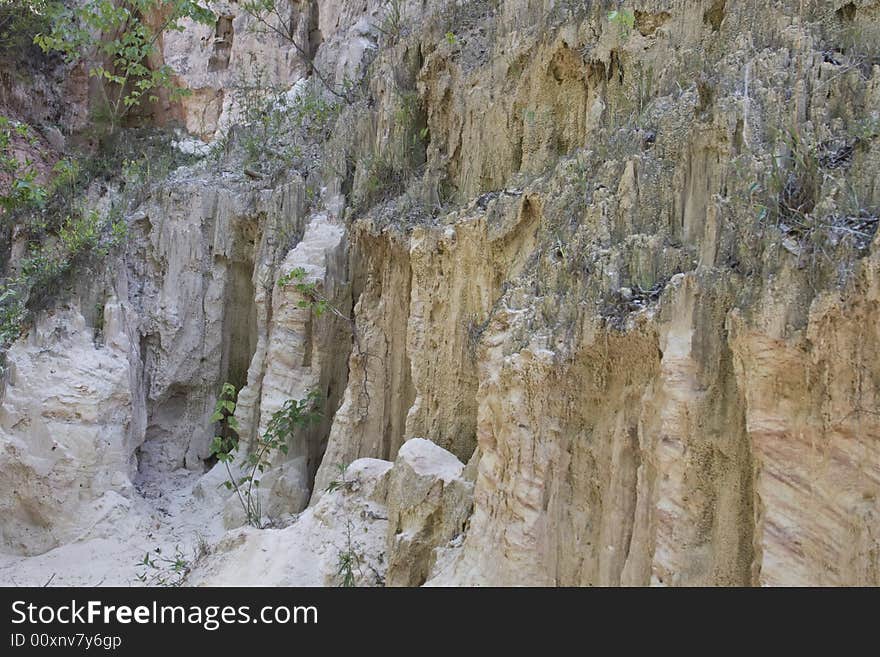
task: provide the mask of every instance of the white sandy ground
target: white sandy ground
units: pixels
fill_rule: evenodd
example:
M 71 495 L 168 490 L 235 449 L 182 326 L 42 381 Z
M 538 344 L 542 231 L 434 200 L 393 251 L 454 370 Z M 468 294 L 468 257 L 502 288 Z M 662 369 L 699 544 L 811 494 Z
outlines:
M 148 551 L 157 562 L 160 554 L 173 557 L 177 547 L 190 567 L 183 586 L 326 586 L 340 583 L 342 555 L 355 556 L 351 572 L 357 586 L 382 586 L 389 563 L 389 500 L 394 504 L 395 522 L 406 516 L 406 521 L 396 533 L 398 544 L 424 530 L 423 522 L 442 522 L 444 486 L 467 485 L 460 477 L 464 466 L 454 456 L 429 441 L 413 438 L 401 449 L 396 463 L 370 458 L 357 459 L 346 468 L 340 485 L 324 493 L 316 503 L 273 528 L 259 529 L 243 527 L 226 532 L 223 525 L 224 507 L 236 503 L 217 488 L 223 473 L 217 468 L 204 475 L 183 470 L 168 474 L 155 474 L 137 484 L 130 500 L 116 493 L 107 494 L 102 519 L 87 530 L 87 537 L 32 557 L 0 555 L 0 586 L 141 586 L 138 573 L 155 574 L 139 565 Z M 460 527 L 461 521 L 450 521 L 450 526 Z M 148 585 L 163 585 L 154 579 Z M 174 576 L 167 567 L 163 574 Z
M 187 581 L 187 585 L 236 587 L 245 586 L 331 586 L 339 583 L 340 554 L 350 552 L 358 556 L 352 572 L 357 586 L 377 586 L 383 582 L 384 562 L 388 524 L 388 512 L 380 500 L 384 498 L 384 477 L 392 467 L 392 463 L 378 459 L 365 458 L 354 461 L 346 470 L 345 479 L 349 484 L 321 496 L 320 500 L 305 510 L 288 526 L 271 529 L 238 528 L 227 533 L 196 566 Z
M 151 575 L 157 572 L 137 566 L 147 552 L 155 553 L 156 548 L 169 557 L 175 555 L 175 547 L 179 547 L 184 559 L 192 561 L 200 543 L 214 544 L 223 533 L 221 513 L 214 502 L 197 499 L 192 490 L 202 473 L 180 470 L 139 482 L 131 499 L 113 494 L 105 521 L 89 530 L 87 538 L 63 545 L 41 555 L 25 557 L 0 553 L 0 586 L 143 586 L 136 576 L 141 572 Z
M 147 551 L 158 562 L 156 548 L 172 559 L 178 547 L 190 568 L 183 586 L 327 586 L 337 581 L 339 554 L 354 549 L 359 556 L 355 574 L 359 586 L 380 584 L 388 514 L 382 504 L 369 498 L 393 464 L 375 459 L 360 459 L 349 466 L 346 477 L 351 485 L 324 495 L 319 502 L 297 516 L 292 516 L 290 526 L 274 529 L 239 528 L 225 533 L 223 525 L 223 496 L 209 494 L 219 480 L 216 472 L 205 475 L 182 470 L 139 483 L 132 501 L 113 493 L 106 516 L 89 530 L 89 537 L 59 547 L 40 555 L 27 557 L 0 554 L 0 586 L 142 586 L 137 573 L 156 574 L 140 565 Z M 173 572 L 165 565 L 161 574 L 173 578 Z M 153 579 L 145 584 L 155 586 L 167 585 Z

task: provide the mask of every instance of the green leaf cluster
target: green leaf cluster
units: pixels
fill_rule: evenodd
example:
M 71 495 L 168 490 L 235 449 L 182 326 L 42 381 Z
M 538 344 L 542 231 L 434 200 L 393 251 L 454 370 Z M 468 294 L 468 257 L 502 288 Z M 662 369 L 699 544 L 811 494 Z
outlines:
M 621 37 L 626 38 L 635 26 L 635 15 L 631 11 L 624 9 L 610 11 L 608 14 L 608 19 L 610 23 L 615 24 L 619 27 Z
M 31 243 L 26 256 L 22 259 L 17 273 L 0 283 L 0 351 L 6 349 L 23 331 L 28 312 L 28 303 L 47 296 L 61 278 L 70 272 L 78 262 L 92 255 L 104 256 L 114 247 L 119 245 L 127 235 L 127 226 L 122 218 L 112 214 L 107 217 L 94 210 L 89 212 L 67 216 L 61 224 L 55 237 L 42 243 Z
M 10 183 L 0 190 L 0 214 L 12 212 L 22 207 L 33 205 L 42 206 L 47 198 L 47 189 L 37 182 L 38 172 L 32 160 L 28 158 L 22 160 L 16 155 L 14 146 L 16 141 L 37 147 L 37 137 L 27 124 L 14 121 L 5 116 L 0 115 L 0 175 L 9 179 Z
M 236 407 L 236 389 L 232 384 L 224 383 L 210 420 L 219 424 L 220 432 L 214 438 L 210 446 L 211 454 L 224 464 L 228 478 L 222 485 L 235 492 L 244 511 L 249 524 L 258 527 L 262 526 L 259 497 L 257 490 L 260 484 L 260 476 L 271 466 L 273 456 L 278 452 L 287 455 L 289 447 L 289 439 L 297 428 L 303 428 L 321 418 L 318 406 L 321 396 L 312 390 L 301 400 L 289 399 L 272 415 L 263 434 L 241 459 L 242 473 L 237 477 L 230 466 L 236 459 L 240 447 L 238 422 L 234 415 Z
M 44 31 L 49 28 L 50 14 L 52 10 L 60 4 L 57 0 L 0 0 L 0 57 L 22 61 L 29 55 L 28 48 L 33 46 L 33 40 L 35 35 Z
M 330 307 L 328 300 L 320 294 L 317 288 L 317 283 L 313 281 L 306 281 L 307 271 L 300 267 L 292 270 L 278 279 L 278 287 L 284 287 L 293 283 L 295 289 L 304 297 L 298 303 L 298 307 L 312 309 L 317 317 L 321 317 Z
M 88 76 L 99 78 L 108 84 L 102 85 L 107 112 L 114 128 L 132 107 L 138 106 L 145 100 L 156 102 L 156 89 L 168 89 L 173 100 L 185 94 L 185 90 L 174 82 L 174 70 L 166 65 L 151 68 L 150 57 L 156 53 L 160 36 L 168 30 L 183 31 L 183 19 L 211 25 L 217 21 L 213 12 L 191 0 L 89 0 L 82 5 L 69 7 L 54 4 L 51 9 L 51 30 L 37 35 L 34 40 L 45 52 L 58 52 L 70 63 L 88 61 Z M 162 20 L 154 27 L 147 19 Z M 108 86 L 115 91 L 107 92 Z
M 137 579 L 144 584 L 149 586 L 178 587 L 182 585 L 191 569 L 191 563 L 184 555 L 179 546 L 175 546 L 174 554 L 170 556 L 163 554 L 161 548 L 157 547 L 151 552 L 147 552 L 142 559 L 135 564 L 141 570 L 135 574 Z

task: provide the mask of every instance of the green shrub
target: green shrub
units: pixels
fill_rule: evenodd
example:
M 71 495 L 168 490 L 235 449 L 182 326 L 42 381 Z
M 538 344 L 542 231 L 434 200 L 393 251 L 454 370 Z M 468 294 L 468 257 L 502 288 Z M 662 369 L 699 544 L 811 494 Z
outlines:
M 379 23 L 374 25 L 388 40 L 392 44 L 396 42 L 401 37 L 403 30 L 405 21 L 404 12 L 404 0 L 387 0 L 382 7 L 381 19 Z
M 169 30 L 183 31 L 182 21 L 186 19 L 212 26 L 217 17 L 208 9 L 191 0 L 88 0 L 84 5 L 71 7 L 55 4 L 50 8 L 51 30 L 35 36 L 35 41 L 45 52 L 58 52 L 71 64 L 88 58 L 93 50 L 98 51 L 96 60 L 88 62 L 88 75 L 102 79 L 103 109 L 113 131 L 133 107 L 139 106 L 144 100 L 157 101 L 156 90 L 166 89 L 174 100 L 187 92 L 174 82 L 174 71 L 167 65 L 151 69 L 148 60 L 156 52 L 163 33 Z M 162 16 L 163 21 L 157 29 L 147 23 L 146 18 Z
M 37 138 L 28 124 L 13 121 L 7 117 L 0 115 L 0 175 L 8 179 L 8 183 L 0 191 L 0 216 L 14 212 L 24 207 L 41 204 L 46 201 L 47 192 L 44 186 L 37 182 L 38 173 L 33 161 L 29 159 L 21 160 L 14 151 L 15 142 L 24 142 L 33 147 L 37 147 Z
M 136 575 L 137 579 L 142 583 L 148 586 L 173 587 L 182 586 L 191 569 L 191 562 L 185 556 L 179 546 L 175 546 L 174 554 L 170 557 L 163 554 L 161 548 L 157 547 L 151 552 L 146 553 L 144 558 L 135 565 L 141 569 Z
M 245 165 L 257 174 L 271 176 L 281 170 L 293 167 L 306 173 L 316 165 L 317 146 L 326 140 L 342 106 L 340 102 L 327 94 L 315 83 L 305 82 L 295 97 L 291 97 L 287 89 L 271 85 L 266 81 L 268 76 L 262 67 L 255 66 L 249 74 L 241 74 L 232 86 L 235 102 L 240 112 L 240 121 L 235 130 L 235 142 L 243 151 Z
M 624 9 L 610 11 L 608 14 L 608 19 L 610 23 L 618 26 L 619 31 L 621 38 L 626 39 L 635 27 L 635 16 L 631 11 Z
M 26 53 L 32 48 L 34 37 L 41 32 L 51 29 L 50 18 L 60 4 L 54 0 L 0 0 L 0 58 L 15 58 L 21 60 Z
M 352 523 L 350 518 L 347 518 L 346 525 L 346 544 L 345 548 L 340 550 L 337 559 L 337 571 L 338 585 L 341 587 L 352 587 L 356 586 L 356 576 L 355 571 L 362 575 L 361 567 L 361 560 L 355 549 L 352 539 Z
M 320 397 L 316 392 L 309 392 L 303 400 L 287 400 L 281 408 L 273 414 L 263 434 L 247 454 L 239 455 L 239 424 L 234 416 L 237 392 L 234 386 L 226 382 L 222 389 L 210 421 L 218 423 L 220 430 L 211 443 L 211 454 L 224 464 L 228 478 L 223 484 L 229 491 L 234 491 L 241 505 L 248 523 L 255 527 L 262 527 L 262 515 L 258 490 L 261 474 L 271 466 L 272 458 L 277 451 L 287 455 L 289 439 L 297 428 L 305 427 L 321 418 L 317 407 Z M 238 477 L 233 474 L 230 464 L 237 460 L 241 463 L 243 474 Z
M 32 244 L 26 257 L 21 260 L 17 274 L 0 283 L 0 351 L 5 350 L 24 330 L 29 310 L 38 307 L 56 292 L 62 279 L 70 273 L 78 263 L 93 255 L 103 256 L 123 241 L 127 234 L 126 224 L 121 218 L 113 214 L 104 216 L 95 211 L 67 217 L 62 223 L 57 235 L 40 243 Z

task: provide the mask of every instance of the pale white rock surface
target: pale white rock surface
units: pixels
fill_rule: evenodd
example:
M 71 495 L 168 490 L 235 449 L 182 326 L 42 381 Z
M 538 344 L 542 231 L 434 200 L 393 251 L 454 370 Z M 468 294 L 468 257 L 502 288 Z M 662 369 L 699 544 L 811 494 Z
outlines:
M 241 100 L 248 92 L 244 89 L 267 88 L 291 85 L 303 76 L 306 70 L 301 55 L 290 41 L 243 11 L 237 2 L 210 2 L 217 19 L 215 26 L 201 25 L 188 20 L 182 22 L 184 30 L 165 33 L 162 44 L 162 53 L 165 63 L 171 66 L 190 93 L 182 99 L 180 107 L 168 106 L 167 111 L 173 118 L 182 118 L 187 131 L 207 141 L 212 139 L 217 131 L 224 132 L 241 117 Z M 280 0 L 278 7 L 280 15 L 289 14 L 296 41 L 308 50 L 312 22 L 309 13 L 300 11 L 300 3 Z M 273 16 L 269 25 L 277 27 L 279 18 Z
M 104 532 L 113 533 L 113 523 L 127 512 L 127 500 L 122 496 L 130 494 L 137 464 L 133 454 L 139 445 L 138 435 L 133 435 L 130 418 L 131 397 L 128 341 L 120 322 L 121 307 L 114 301 L 104 306 L 104 340 L 96 340 L 96 332 L 75 309 L 61 310 L 42 318 L 27 338 L 16 343 L 7 355 L 8 372 L 0 407 L 0 508 L 4 520 L 0 527 L 0 545 L 5 553 L 37 554 L 77 538 L 79 534 L 101 525 Z
M 176 573 L 166 559 L 175 560 L 178 556 L 189 565 L 195 563 L 206 547 L 215 543 L 223 534 L 222 520 L 217 506 L 198 499 L 192 492 L 199 475 L 186 469 L 142 479 L 136 486 L 136 492 L 125 497 L 112 491 L 107 492 L 89 510 L 90 525 L 80 521 L 80 534 L 62 545 L 35 556 L 21 556 L 0 552 L 0 583 L 7 586 L 40 586 L 48 584 L 55 586 L 124 586 L 159 585 L 159 578 L 174 581 L 185 573 Z M 147 553 L 158 567 L 150 569 L 140 565 Z
M 464 466 L 454 455 L 430 441 L 420 438 L 413 438 L 404 443 L 389 475 L 386 505 L 388 509 L 388 562 L 386 580 L 387 586 L 417 586 L 424 583 L 433 565 L 435 548 L 442 547 L 462 534 L 471 509 L 474 486 L 462 478 Z
M 464 465 L 453 455 L 430 441 L 414 438 L 405 443 L 394 462 L 368 458 L 355 460 L 344 471 L 340 468 L 320 498 L 281 529 L 242 528 L 229 531 L 207 557 L 197 563 L 188 584 L 217 586 L 326 586 L 340 583 L 340 555 L 353 555 L 357 585 L 420 585 L 425 581 L 434 562 L 434 548 L 459 541 L 470 511 L 473 484 L 462 478 Z
M 256 302 L 261 323 L 255 351 L 248 372 L 248 383 L 239 393 L 236 412 L 244 447 L 264 434 L 273 415 L 289 400 L 303 400 L 310 392 L 319 394 L 318 409 L 322 416 L 296 432 L 288 444 L 287 455 L 279 451 L 272 455 L 272 467 L 261 477 L 258 492 L 261 510 L 270 519 L 301 511 L 307 505 L 311 491 L 311 482 L 323 454 L 323 441 L 338 394 L 336 378 L 344 377 L 344 356 L 349 350 L 351 341 L 350 326 L 339 316 L 345 312 L 347 300 L 344 289 L 338 289 L 338 280 L 343 273 L 339 264 L 344 251 L 344 232 L 342 226 L 332 222 L 324 212 L 311 215 L 302 239 L 287 255 L 275 272 L 275 280 L 257 292 Z M 326 296 L 332 308 L 318 318 L 312 306 L 313 300 L 306 299 L 297 288 L 297 282 L 314 286 L 320 295 Z M 225 512 L 228 527 L 239 526 L 244 520 L 235 496 L 229 496 Z M 277 280 L 295 270 L 301 270 L 304 276 L 283 286 Z M 225 477 L 225 468 L 219 463 L 215 468 Z M 261 321 L 263 317 L 272 319 L 264 325 Z
M 384 571 L 385 537 L 387 518 L 384 502 L 384 482 L 391 463 L 374 459 L 362 459 L 352 463 L 340 477 L 340 486 L 323 496 L 320 502 L 308 508 L 287 528 L 258 530 L 250 527 L 230 531 L 217 544 L 210 554 L 198 562 L 187 583 L 192 585 L 215 586 L 332 586 L 339 583 L 340 555 L 354 555 L 353 572 L 358 586 L 380 584 Z

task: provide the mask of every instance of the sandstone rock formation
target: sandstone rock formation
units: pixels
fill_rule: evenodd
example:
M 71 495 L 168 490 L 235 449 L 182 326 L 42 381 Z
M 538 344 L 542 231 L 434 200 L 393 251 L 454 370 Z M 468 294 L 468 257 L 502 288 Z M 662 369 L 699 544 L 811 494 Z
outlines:
M 144 529 L 157 521 L 155 543 L 193 545 L 198 518 L 210 519 L 187 583 L 201 585 L 334 585 L 351 573 L 357 585 L 880 585 L 880 236 L 880 58 L 880 6 L 872 0 L 753 2 L 634 0 L 631 26 L 610 21 L 603 2 L 403 2 L 399 17 L 382 0 L 282 2 L 297 42 L 253 32 L 255 21 L 237 4 L 214 3 L 215 30 L 191 25 L 163 41 L 163 57 L 192 93 L 165 114 L 216 151 L 173 173 L 127 213 L 128 245 L 46 310 L 10 349 L 0 391 L 0 578 L 14 570 L 41 584 L 73 549 L 106 555 L 108 581 L 124 581 L 131 554 L 151 543 Z M 262 528 L 251 528 L 210 452 L 215 398 L 226 381 L 236 386 L 243 459 L 285 401 L 321 392 L 321 420 L 295 433 L 261 476 Z M 268 117 L 282 97 L 309 103 L 310 117 L 258 142 L 236 89 L 257 73 L 265 78 Z M 333 309 L 318 316 L 301 292 L 278 279 L 298 267 Z M 247 160 L 259 149 L 278 166 Z M 313 129 L 326 110 L 332 127 Z
M 340 576 L 340 555 L 352 558 L 351 570 L 357 585 L 381 585 L 384 571 L 386 512 L 381 495 L 377 493 L 391 464 L 377 459 L 361 459 L 351 464 L 344 473 L 346 483 L 307 509 L 289 526 L 283 529 L 256 530 L 250 527 L 228 532 L 208 557 L 198 563 L 188 582 L 194 585 L 232 586 L 333 586 Z

